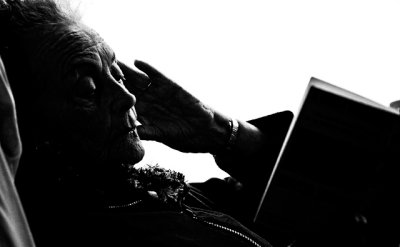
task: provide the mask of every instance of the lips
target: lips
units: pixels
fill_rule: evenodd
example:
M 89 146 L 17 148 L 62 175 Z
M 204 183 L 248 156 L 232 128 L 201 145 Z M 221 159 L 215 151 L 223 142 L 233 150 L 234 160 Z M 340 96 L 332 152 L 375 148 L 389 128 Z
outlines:
M 123 121 L 119 121 L 119 125 L 117 122 L 114 126 L 115 131 L 113 131 L 113 134 L 111 140 L 114 141 L 121 138 L 129 136 L 130 137 L 138 139 L 139 137 L 136 131 L 136 127 L 140 124 L 136 119 L 136 118 L 135 114 L 133 110 L 128 111 L 122 120 Z
M 129 135 L 135 138 L 139 138 L 138 134 L 137 133 L 136 129 L 137 128 L 133 129 L 127 133 L 129 134 Z
M 127 127 L 130 129 L 132 129 L 136 128 L 135 123 L 134 116 L 131 115 L 133 115 L 130 110 L 129 113 L 126 114 L 125 121 L 126 122 L 125 125 Z

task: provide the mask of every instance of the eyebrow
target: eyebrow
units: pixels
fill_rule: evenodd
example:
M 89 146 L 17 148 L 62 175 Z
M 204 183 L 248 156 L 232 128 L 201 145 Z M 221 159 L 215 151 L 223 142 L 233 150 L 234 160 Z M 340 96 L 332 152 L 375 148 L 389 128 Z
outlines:
M 94 71 L 99 71 L 99 68 L 101 71 L 101 67 L 99 67 L 99 64 L 97 60 L 92 58 L 85 57 L 81 58 L 83 57 L 79 58 L 78 57 L 77 61 L 76 61 L 72 63 L 71 64 L 70 70 L 75 70 L 79 67 L 81 66 L 85 66 L 91 70 Z
M 116 61 L 116 55 L 114 51 L 106 44 L 102 42 L 98 42 L 97 44 L 92 47 L 97 47 L 95 52 L 90 52 L 84 51 L 77 55 L 70 64 L 70 71 L 73 70 L 81 66 L 85 66 L 96 73 L 99 69 L 102 70 L 105 65 L 111 68 L 113 63 Z

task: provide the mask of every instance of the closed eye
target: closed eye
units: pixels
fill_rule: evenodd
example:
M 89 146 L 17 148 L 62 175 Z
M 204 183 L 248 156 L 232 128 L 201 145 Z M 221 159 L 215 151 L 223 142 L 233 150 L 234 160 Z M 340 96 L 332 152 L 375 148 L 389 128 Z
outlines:
M 82 77 L 78 80 L 78 81 L 75 88 L 76 96 L 86 99 L 90 99 L 94 97 L 96 92 L 96 86 L 94 82 L 92 77 L 86 76 Z

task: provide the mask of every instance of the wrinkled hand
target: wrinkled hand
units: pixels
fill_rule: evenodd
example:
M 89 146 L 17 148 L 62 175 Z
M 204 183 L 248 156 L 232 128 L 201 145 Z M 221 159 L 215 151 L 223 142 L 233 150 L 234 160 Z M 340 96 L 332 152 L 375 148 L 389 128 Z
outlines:
M 216 152 L 224 147 L 229 136 L 230 127 L 228 118 L 220 114 L 204 104 L 181 87 L 167 78 L 155 69 L 146 63 L 139 61 L 135 61 L 135 66 L 145 74 L 137 72 L 120 62 L 119 65 L 123 72 L 126 78 L 125 85 L 129 91 L 135 95 L 137 99 L 136 108 L 138 115 L 138 120 L 143 124 L 137 128 L 139 136 L 144 140 L 154 140 L 165 144 L 177 150 L 184 152 L 208 152 L 212 153 Z M 147 86 L 151 83 L 150 87 Z
M 0 142 L 1 148 L 4 152 L 5 157 L 10 166 L 10 169 L 13 175 L 15 175 L 19 160 L 21 155 L 22 149 L 18 128 L 17 124 L 16 115 L 15 104 L 4 66 L 0 57 Z

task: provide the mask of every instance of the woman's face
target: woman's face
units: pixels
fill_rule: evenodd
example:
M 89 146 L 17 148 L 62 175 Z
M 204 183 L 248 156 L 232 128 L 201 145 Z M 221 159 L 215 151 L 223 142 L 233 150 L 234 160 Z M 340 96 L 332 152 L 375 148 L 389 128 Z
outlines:
M 47 41 L 38 48 L 43 65 L 34 64 L 41 78 L 45 81 L 42 96 L 42 106 L 47 124 L 57 138 L 68 145 L 78 153 L 98 162 L 126 163 L 135 164 L 143 158 L 144 150 L 136 130 L 138 122 L 136 112 L 134 107 L 136 100 L 135 96 L 126 89 L 123 83 L 123 76 L 112 49 L 94 32 L 83 26 L 73 26 L 67 28 Z M 48 46 L 44 50 L 42 46 Z

